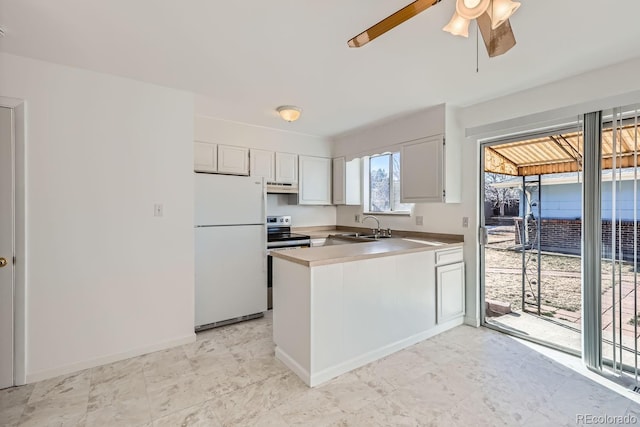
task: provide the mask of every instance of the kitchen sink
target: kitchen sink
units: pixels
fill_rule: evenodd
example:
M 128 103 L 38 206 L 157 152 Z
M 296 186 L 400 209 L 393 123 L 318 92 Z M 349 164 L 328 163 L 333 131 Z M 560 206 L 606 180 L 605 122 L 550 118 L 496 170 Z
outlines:
M 374 240 L 390 238 L 392 236 L 386 236 L 370 234 L 363 234 L 353 232 L 355 233 L 342 233 L 330 235 L 327 238 L 327 242 L 332 241 L 328 244 L 342 244 L 336 241 L 342 241 L 345 243 L 350 242 L 355 243 L 360 242 L 364 242 Z

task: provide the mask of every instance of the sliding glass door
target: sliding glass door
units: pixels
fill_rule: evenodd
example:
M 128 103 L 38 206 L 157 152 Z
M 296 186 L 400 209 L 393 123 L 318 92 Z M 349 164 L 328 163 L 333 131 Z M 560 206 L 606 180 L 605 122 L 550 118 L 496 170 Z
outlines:
M 481 146 L 482 172 L 481 201 L 481 288 L 484 297 L 483 324 L 516 335 L 583 356 L 584 363 L 592 369 L 607 369 L 636 384 L 639 371 L 640 304 L 638 279 L 640 234 L 638 222 L 640 201 L 640 132 L 638 128 L 640 105 L 587 114 L 564 125 L 486 142 Z
M 485 144 L 482 148 L 484 170 L 482 192 L 483 199 L 482 220 L 485 242 L 482 248 L 485 325 L 501 329 L 522 337 L 554 346 L 576 354 L 581 352 L 581 229 L 583 140 L 580 121 L 574 119 L 561 126 L 537 131 Z
M 602 185 L 601 207 L 602 219 L 601 285 L 600 290 L 602 297 L 601 335 L 603 364 L 619 374 L 630 373 L 637 381 L 638 369 L 638 356 L 639 320 L 640 312 L 638 294 L 638 259 L 639 233 L 638 226 L 639 204 L 639 193 L 638 182 L 640 178 L 638 164 L 639 151 L 638 106 L 633 106 L 614 109 L 603 113 L 601 163 L 603 168 L 601 177 Z

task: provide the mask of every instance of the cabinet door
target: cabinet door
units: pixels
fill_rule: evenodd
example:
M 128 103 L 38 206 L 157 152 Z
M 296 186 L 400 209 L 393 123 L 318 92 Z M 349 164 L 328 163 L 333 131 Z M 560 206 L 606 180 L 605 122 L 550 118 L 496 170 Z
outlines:
M 239 175 L 249 175 L 249 148 L 222 145 L 218 145 L 218 172 Z
M 457 263 L 436 267 L 437 317 L 437 323 L 441 324 L 460 317 L 465 314 L 465 299 L 464 264 L 462 261 Z
M 194 171 L 201 172 L 217 172 L 217 144 L 196 141 L 194 145 Z
M 444 186 L 444 140 L 442 135 L 408 143 L 402 145 L 400 158 L 401 164 L 401 203 L 441 202 L 445 201 Z
M 295 154 L 275 152 L 275 183 L 281 183 L 298 184 L 298 156 Z
M 361 160 L 358 158 L 345 163 L 345 205 L 361 205 L 361 183 L 362 179 L 361 168 Z
M 331 167 L 332 163 L 331 159 L 325 158 L 305 156 L 299 156 L 299 188 L 298 203 L 312 205 L 331 205 Z
M 275 173 L 274 169 L 275 165 L 275 153 L 271 151 L 255 149 L 250 149 L 250 176 L 264 177 L 266 182 L 274 182 L 275 178 Z
M 346 179 L 346 162 L 344 157 L 343 157 L 333 159 L 333 204 L 338 205 L 342 205 L 346 203 L 345 195 Z
M 333 159 L 333 173 L 332 171 L 333 181 L 332 185 L 333 193 L 333 204 L 338 205 L 361 205 L 361 174 L 360 159 L 355 159 L 348 162 L 342 157 Z

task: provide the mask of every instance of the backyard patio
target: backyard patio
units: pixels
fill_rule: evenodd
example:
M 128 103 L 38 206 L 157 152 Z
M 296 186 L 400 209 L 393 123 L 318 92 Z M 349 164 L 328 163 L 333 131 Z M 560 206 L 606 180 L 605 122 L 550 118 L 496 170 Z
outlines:
M 523 284 L 522 250 L 515 242 L 516 227 L 512 225 L 488 226 L 488 243 L 485 247 L 485 299 L 510 305 L 512 313 L 500 316 L 497 312 L 486 318 L 488 322 L 527 335 L 533 336 L 576 351 L 580 351 L 581 309 L 581 261 L 580 256 L 549 252 L 541 252 L 541 288 L 540 317 L 537 308 L 537 251 L 525 250 L 525 288 L 524 299 L 530 303 L 523 305 Z M 634 366 L 633 351 L 640 334 L 635 335 L 634 322 L 638 322 L 638 315 L 635 311 L 633 263 L 623 263 L 619 276 L 622 286 L 616 286 L 616 294 L 622 287 L 622 325 L 616 324 L 616 330 L 622 329 L 622 345 L 627 348 L 623 355 L 624 362 Z M 610 260 L 602 260 L 602 291 L 603 349 L 605 356 L 612 352 L 608 343 L 612 339 L 613 323 L 612 269 Z M 621 307 L 616 303 L 616 315 Z

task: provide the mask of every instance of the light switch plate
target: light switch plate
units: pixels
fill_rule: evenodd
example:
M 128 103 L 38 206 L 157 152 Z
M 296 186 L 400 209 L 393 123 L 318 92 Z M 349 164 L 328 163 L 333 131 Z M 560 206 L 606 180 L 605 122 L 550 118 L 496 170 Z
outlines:
M 163 204 L 154 204 L 154 216 L 157 217 L 162 217 L 163 215 Z
M 463 217 L 462 222 L 462 227 L 464 228 L 468 228 L 469 226 L 469 217 Z
M 416 225 L 420 225 L 419 226 L 423 225 L 423 216 L 416 216 Z

